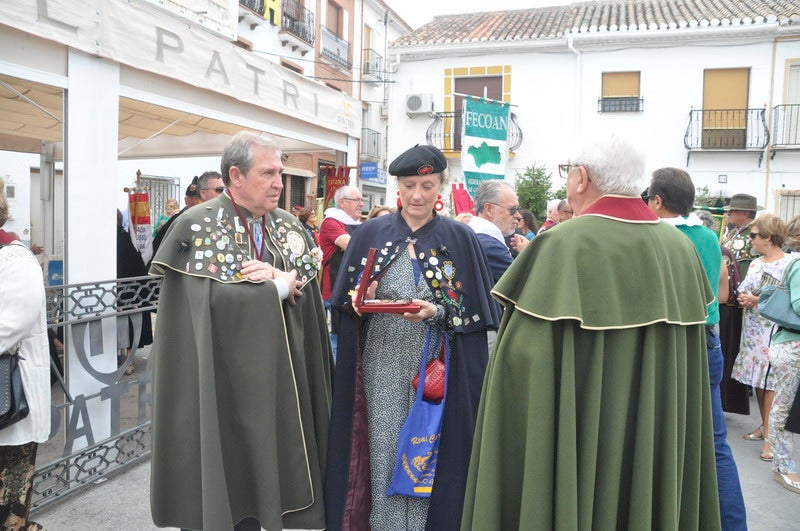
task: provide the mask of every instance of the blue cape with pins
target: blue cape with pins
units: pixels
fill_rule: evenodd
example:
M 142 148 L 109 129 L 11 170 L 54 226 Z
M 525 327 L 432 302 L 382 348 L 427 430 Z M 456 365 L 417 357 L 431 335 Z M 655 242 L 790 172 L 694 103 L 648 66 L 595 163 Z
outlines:
M 488 354 L 486 330 L 498 328 L 501 314 L 499 305 L 489 296 L 493 283 L 489 264 L 472 229 L 462 223 L 436 215 L 428 224 L 413 233 L 398 212 L 367 221 L 356 229 L 348 245 L 330 302 L 342 310 L 340 323 L 325 488 L 327 529 L 337 530 L 349 525 L 352 529 L 368 521 L 370 508 L 369 454 L 363 391 L 356 369 L 355 357 L 360 329 L 360 318 L 349 308 L 350 294 L 358 282 L 368 250 L 374 246 L 385 258 L 383 265 L 397 252 L 405 252 L 408 240 L 412 241 L 425 279 L 440 304 L 446 307 L 448 318 L 448 331 L 452 333 L 448 391 L 437 472 L 427 522 L 427 529 L 459 529 L 473 433 Z M 428 270 L 437 271 L 440 275 L 425 275 Z

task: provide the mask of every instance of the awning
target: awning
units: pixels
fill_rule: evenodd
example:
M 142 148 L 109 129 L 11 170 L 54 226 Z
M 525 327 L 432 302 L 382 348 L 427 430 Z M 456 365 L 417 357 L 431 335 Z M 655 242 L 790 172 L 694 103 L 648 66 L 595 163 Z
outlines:
M 284 168 L 283 172 L 285 175 L 302 176 L 300 177 L 313 178 L 318 176 L 314 172 L 307 170 L 288 166 Z
M 231 136 L 242 129 L 257 130 L 223 121 L 125 97 L 120 97 L 119 110 L 119 159 L 174 157 L 178 156 L 219 155 Z M 0 150 L 5 150 L 40 153 L 42 141 L 53 142 L 60 146 L 64 139 L 63 109 L 64 105 L 62 89 L 6 75 L 0 74 Z M 320 152 L 328 149 L 310 142 L 271 134 L 283 152 Z M 307 177 L 316 177 L 313 172 L 295 168 L 289 174 Z

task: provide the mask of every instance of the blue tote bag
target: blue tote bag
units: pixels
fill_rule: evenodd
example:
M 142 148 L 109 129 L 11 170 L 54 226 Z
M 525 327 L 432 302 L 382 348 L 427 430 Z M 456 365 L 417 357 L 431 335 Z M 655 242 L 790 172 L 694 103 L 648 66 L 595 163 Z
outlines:
M 402 495 L 416 497 L 430 497 L 433 489 L 442 423 L 446 399 L 447 383 L 447 376 L 449 368 L 449 352 L 447 334 L 443 334 L 445 365 L 445 397 L 438 403 L 429 402 L 422 397 L 425 384 L 425 372 L 431 340 L 431 328 L 429 327 L 424 350 L 421 358 L 418 384 L 414 404 L 399 435 L 396 462 L 393 477 L 386 494 L 390 495 Z

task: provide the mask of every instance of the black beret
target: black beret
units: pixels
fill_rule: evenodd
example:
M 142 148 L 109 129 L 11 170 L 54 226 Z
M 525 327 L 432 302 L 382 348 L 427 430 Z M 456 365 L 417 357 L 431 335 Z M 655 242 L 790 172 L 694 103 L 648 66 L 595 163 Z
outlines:
M 406 176 L 427 175 L 436 173 L 440 173 L 447 168 L 447 161 L 443 153 L 435 147 L 430 145 L 420 145 L 418 144 L 398 156 L 389 166 L 389 173 L 394 176 L 401 177 Z
M 185 196 L 192 197 L 199 196 L 198 182 L 198 178 L 199 177 L 195 176 L 192 181 L 190 185 L 186 188 Z

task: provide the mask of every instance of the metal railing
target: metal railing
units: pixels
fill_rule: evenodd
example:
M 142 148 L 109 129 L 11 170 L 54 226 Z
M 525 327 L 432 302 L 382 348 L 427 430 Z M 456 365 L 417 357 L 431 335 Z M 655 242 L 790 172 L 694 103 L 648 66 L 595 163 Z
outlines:
M 371 78 L 381 82 L 384 77 L 384 71 L 383 73 L 384 63 L 383 56 L 382 56 L 372 49 L 363 49 L 362 77 Z
M 140 277 L 46 287 L 46 313 L 48 329 L 63 329 L 65 362 L 66 366 L 78 364 L 86 371 L 86 377 L 96 379 L 98 391 L 88 394 L 67 395 L 54 387 L 51 409 L 52 420 L 49 440 L 39 445 L 38 459 L 46 464 L 38 466 L 33 479 L 32 509 L 38 509 L 70 493 L 92 484 L 100 478 L 149 456 L 151 448 L 149 405 L 150 401 L 149 385 L 151 380 L 149 368 L 137 370 L 136 376 L 126 376 L 126 370 L 136 355 L 139 337 L 142 329 L 140 314 L 157 308 L 160 286 L 160 278 L 144 276 Z M 116 329 L 116 319 L 130 315 L 133 334 L 130 354 L 124 363 L 109 370 L 99 369 L 93 361 L 107 342 L 102 338 L 109 328 Z M 87 415 L 88 409 L 104 403 L 109 404 L 109 437 L 98 441 Z M 77 450 L 72 449 L 82 439 L 86 446 Z M 111 319 L 112 326 L 103 326 L 102 321 Z
M 362 128 L 361 145 L 360 151 L 362 156 L 372 157 L 376 159 L 380 159 L 381 153 L 381 134 L 377 131 L 367 128 Z
M 643 98 L 637 97 L 607 97 L 598 99 L 598 113 L 624 112 L 643 112 Z
M 325 57 L 338 65 L 348 69 L 353 68 L 349 58 L 350 54 L 350 46 L 349 42 L 341 38 L 328 28 L 323 25 L 321 34 L 322 38 L 321 56 Z
M 283 0 L 281 7 L 281 29 L 285 30 L 306 42 L 313 45 L 315 41 L 315 22 L 314 13 L 295 0 Z
M 265 11 L 265 0 L 239 0 L 239 4 L 244 7 L 251 10 L 259 15 L 263 18 Z
M 778 147 L 800 147 L 800 104 L 784 104 L 782 105 L 776 105 L 773 110 L 772 145 Z
M 760 109 L 737 109 L 691 110 L 689 114 L 689 120 L 684 139 L 685 147 L 690 150 L 731 150 L 748 151 L 763 150 L 769 143 L 769 133 L 766 121 L 766 108 Z
M 165 212 L 165 204 L 168 199 L 177 199 L 180 205 L 182 196 L 180 182 L 179 178 L 140 174 L 137 177 L 138 186 L 149 192 L 151 219 L 153 223 Z
M 444 151 L 461 151 L 462 123 L 462 117 L 463 111 L 457 112 L 437 112 L 433 113 L 433 121 L 428 127 L 426 133 L 426 142 Z M 516 113 L 510 113 L 508 128 L 508 147 L 509 151 L 514 151 L 521 146 L 523 139 L 523 133 L 518 123 Z

